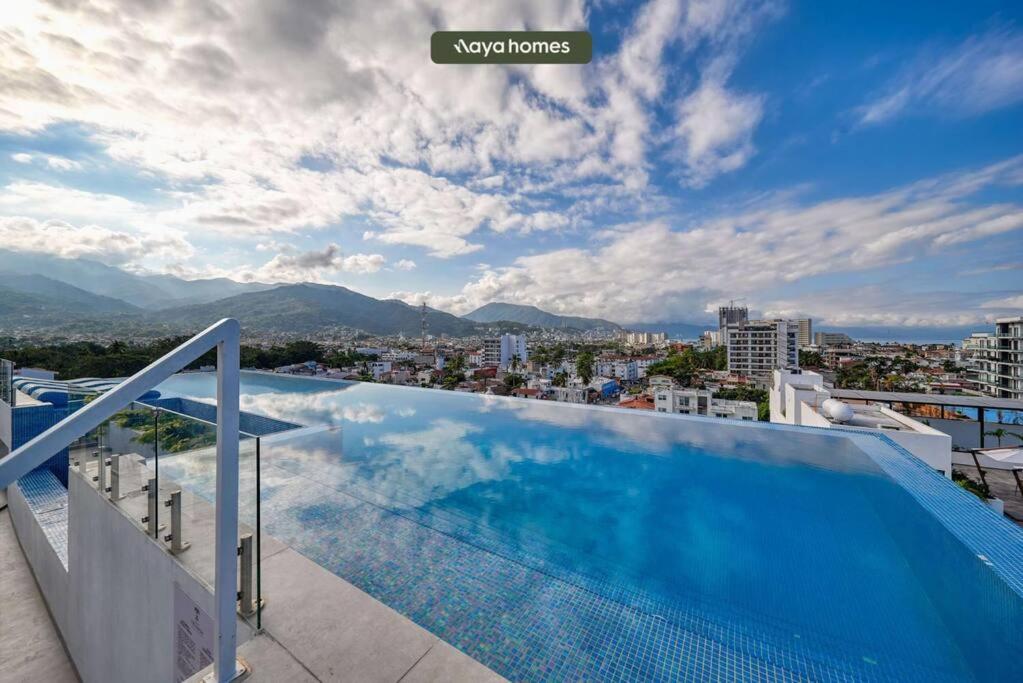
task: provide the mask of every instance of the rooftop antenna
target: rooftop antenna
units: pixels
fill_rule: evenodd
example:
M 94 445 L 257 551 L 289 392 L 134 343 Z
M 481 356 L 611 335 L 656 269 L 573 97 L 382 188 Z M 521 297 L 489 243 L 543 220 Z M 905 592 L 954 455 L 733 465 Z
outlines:
M 421 303 L 420 309 L 421 319 L 421 349 L 425 354 L 426 348 L 427 318 L 427 309 L 426 298 Z

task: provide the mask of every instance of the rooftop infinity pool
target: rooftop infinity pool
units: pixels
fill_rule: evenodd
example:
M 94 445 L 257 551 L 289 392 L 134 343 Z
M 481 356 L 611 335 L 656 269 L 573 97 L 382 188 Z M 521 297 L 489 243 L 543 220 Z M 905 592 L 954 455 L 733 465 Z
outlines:
M 882 437 L 605 409 L 370 384 L 336 382 L 243 372 L 242 410 L 306 425 L 337 427 L 267 441 L 262 450 L 262 517 L 264 530 L 511 680 L 1023 680 L 1023 532 Z M 160 458 L 160 470 L 202 496 L 214 492 L 212 463 L 185 453 Z M 213 374 L 176 375 L 159 387 L 163 394 L 211 400 L 216 394 Z

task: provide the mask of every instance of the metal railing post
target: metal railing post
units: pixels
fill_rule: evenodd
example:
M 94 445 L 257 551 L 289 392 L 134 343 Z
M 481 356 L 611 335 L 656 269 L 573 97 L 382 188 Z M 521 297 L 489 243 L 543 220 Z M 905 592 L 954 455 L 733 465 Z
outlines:
M 255 602 L 253 594 L 253 536 L 250 532 L 241 536 L 238 550 L 240 569 L 240 589 L 238 593 L 239 609 L 242 615 L 249 616 L 255 612 Z
M 237 616 L 237 545 L 238 533 L 240 408 L 239 403 L 240 363 L 240 329 L 236 323 L 227 329 L 217 348 L 217 444 L 215 566 L 214 620 L 216 635 L 214 659 L 214 675 L 217 683 L 227 683 L 239 674 L 236 656 Z
M 121 461 L 121 455 L 111 455 L 110 486 L 110 500 L 117 501 L 121 499 L 121 491 L 120 487 L 121 481 L 120 469 Z
M 171 542 L 170 552 L 175 555 L 180 553 L 189 548 L 190 544 L 183 541 L 182 511 L 181 490 L 179 489 L 172 492 L 169 499 L 165 502 L 165 506 L 170 507 L 170 533 L 164 537 L 164 540 Z
M 147 534 L 153 538 L 158 538 L 157 515 L 158 500 L 157 502 L 158 491 L 157 478 L 150 478 L 145 488 L 147 495 L 147 515 L 142 521 L 146 524 Z

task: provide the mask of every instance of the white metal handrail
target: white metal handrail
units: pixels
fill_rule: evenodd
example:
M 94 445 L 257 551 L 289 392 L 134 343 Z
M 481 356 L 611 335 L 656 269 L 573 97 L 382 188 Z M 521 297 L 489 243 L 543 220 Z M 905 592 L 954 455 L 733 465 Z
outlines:
M 240 326 L 236 320 L 227 318 L 219 321 L 28 442 L 0 460 L 0 489 L 5 488 L 43 463 L 58 452 L 100 425 L 144 394 L 215 347 L 217 351 L 217 442 L 214 616 L 216 637 L 214 671 L 216 683 L 226 683 L 241 674 L 236 657 L 237 626 L 236 622 L 239 465 Z

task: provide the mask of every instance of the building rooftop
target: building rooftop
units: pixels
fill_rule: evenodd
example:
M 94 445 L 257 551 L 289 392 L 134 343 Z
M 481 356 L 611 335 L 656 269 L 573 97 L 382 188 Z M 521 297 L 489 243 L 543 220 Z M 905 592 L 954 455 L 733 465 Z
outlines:
M 874 429 L 894 430 L 911 432 L 915 430 L 909 425 L 903 423 L 884 413 L 879 407 L 872 405 L 850 405 L 854 413 L 853 419 L 840 424 L 821 410 L 821 415 L 833 424 L 843 427 L 856 427 Z
M 829 391 L 832 397 L 847 400 L 854 400 L 873 401 L 891 403 L 908 403 L 991 409 L 1014 410 L 1023 410 L 1023 401 L 981 396 L 970 396 L 939 394 L 926 394 L 906 392 L 887 392 L 831 388 Z

